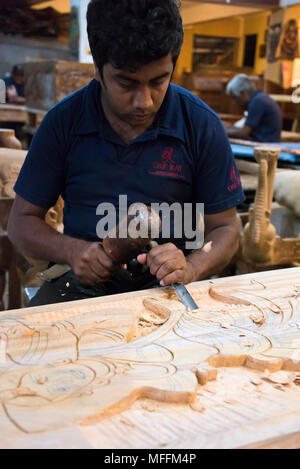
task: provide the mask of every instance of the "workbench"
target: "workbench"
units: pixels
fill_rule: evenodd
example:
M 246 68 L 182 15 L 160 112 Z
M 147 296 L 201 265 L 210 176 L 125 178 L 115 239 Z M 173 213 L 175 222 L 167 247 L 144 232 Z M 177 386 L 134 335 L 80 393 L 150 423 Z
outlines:
M 10 104 L 0 104 L 0 123 L 3 122 L 16 122 L 25 123 L 27 120 L 27 111 L 25 106 L 16 105 Z
M 294 148 L 298 153 L 300 150 L 300 143 L 294 142 L 289 143 L 285 142 L 276 144 L 272 144 L 272 146 L 281 146 L 282 150 L 279 157 L 279 161 L 286 163 L 296 164 L 300 164 L 300 154 L 294 154 L 290 152 Z M 233 143 L 234 139 L 230 139 L 231 143 L 231 148 L 234 156 L 246 158 L 254 161 L 254 146 L 246 141 L 243 143 Z M 286 148 L 289 152 L 285 151 Z M 259 144 L 262 146 L 264 144 Z M 270 144 L 265 144 L 268 146 Z
M 9 104 L 0 104 L 0 128 L 1 126 L 1 122 L 10 123 L 8 122 L 20 123 L 24 124 L 23 130 L 33 136 L 37 128 L 41 122 L 47 111 L 40 109 L 36 109 L 31 107 Z
M 200 307 L 197 311 L 187 311 L 169 287 L 47 306 L 23 309 L 0 313 L 0 448 L 101 448 L 108 449 L 149 448 L 300 448 L 300 267 L 196 282 L 186 286 Z

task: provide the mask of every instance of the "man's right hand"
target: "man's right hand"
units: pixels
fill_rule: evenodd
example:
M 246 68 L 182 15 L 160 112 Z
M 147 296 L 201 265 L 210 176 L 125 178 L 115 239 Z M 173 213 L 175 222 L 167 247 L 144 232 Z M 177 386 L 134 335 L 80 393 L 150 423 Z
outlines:
M 81 283 L 85 285 L 96 285 L 103 282 L 106 282 L 121 266 L 113 261 L 105 252 L 102 246 L 97 242 L 92 243 L 77 239 L 75 244 L 71 250 L 70 257 L 70 264 L 74 273 Z
M 98 242 L 89 242 L 68 236 L 57 231 L 47 224 L 45 220 L 47 209 L 34 205 L 17 195 L 16 196 L 9 218 L 8 227 L 9 240 L 16 246 L 16 248 L 26 256 L 35 259 L 51 261 L 56 264 L 65 264 L 69 265 L 82 284 L 91 285 L 96 285 L 106 281 L 122 266 L 113 262 Z

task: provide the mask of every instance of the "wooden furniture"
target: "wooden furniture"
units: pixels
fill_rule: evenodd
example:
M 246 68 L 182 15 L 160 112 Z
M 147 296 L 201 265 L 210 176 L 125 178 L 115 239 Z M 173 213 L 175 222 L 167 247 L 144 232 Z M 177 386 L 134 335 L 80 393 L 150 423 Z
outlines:
M 298 132 L 282 131 L 281 134 L 281 142 L 300 142 L 300 133 Z M 298 126 L 298 123 L 295 125 Z
M 17 139 L 15 135 L 15 131 L 12 129 L 1 129 L 0 127 L 0 147 L 10 148 L 14 149 L 18 149 L 21 150 L 22 148 L 21 142 Z
M 26 134 L 32 137 L 35 133 L 38 127 L 45 115 L 47 111 L 41 109 L 37 109 L 26 106 L 20 106 L 4 104 L 0 104 L 0 126 L 2 121 L 6 126 L 11 124 L 14 125 L 19 124 L 23 124 L 22 129 L 22 133 Z M 24 148 L 28 148 L 29 144 L 28 138 L 25 138 L 23 144 L 24 142 Z
M 300 121 L 300 103 L 295 102 L 295 98 L 292 92 L 289 94 L 270 94 L 271 98 L 278 102 L 282 109 L 283 113 L 283 117 L 292 118 L 291 134 L 297 133 L 300 129 L 299 127 Z M 281 138 L 288 138 L 288 133 L 286 130 Z M 298 140 L 281 140 L 284 141 L 299 141 L 299 133 L 298 135 Z M 293 135 L 290 135 L 290 138 L 293 138 Z
M 229 138 L 231 146 L 234 156 L 238 157 L 242 157 L 251 158 L 254 162 L 254 149 L 257 147 L 262 147 L 266 146 L 281 150 L 280 151 L 279 160 L 288 164 L 300 164 L 300 147 L 299 143 L 295 142 L 291 143 L 286 142 L 270 144 L 265 144 L 265 143 L 233 138 Z
M 299 389 L 300 357 L 300 268 L 294 268 L 198 282 L 186 286 L 201 308 L 192 312 L 186 310 L 169 287 L 47 306 L 23 309 L 0 313 L 0 448 L 140 448 L 229 448 L 252 447 L 300 448 L 300 396 Z
M 251 69 L 228 67 L 212 65 L 204 65 L 191 73 L 187 73 L 183 74 L 180 85 L 189 90 L 200 98 L 216 112 L 219 114 L 232 115 L 241 115 L 242 110 L 234 101 L 231 97 L 226 94 L 226 87 L 228 83 L 233 77 L 239 73 L 245 73 L 250 76 L 255 86 L 259 88 L 263 87 L 263 81 L 260 77 L 253 76 L 253 70 Z
M 31 108 L 26 106 L 27 117 L 25 125 L 23 127 L 23 131 L 28 134 L 32 136 L 34 135 L 38 127 L 46 114 L 46 110 Z
M 23 303 L 22 294 L 22 287 L 38 287 L 43 283 L 37 274 L 46 269 L 48 265 L 48 261 L 34 260 L 23 255 L 16 250 L 11 244 L 7 236 L 7 224 L 9 215 L 15 196 L 13 188 L 27 153 L 26 151 L 6 148 L 0 148 L 0 309 L 6 307 L 12 309 L 21 307 Z M 45 219 L 49 225 L 61 232 L 63 231 L 63 201 L 60 196 L 55 206 L 49 209 Z M 6 285 L 5 279 L 8 272 L 8 294 L 7 305 L 4 304 L 3 297 Z
M 27 152 L 22 150 L 7 148 L 0 148 L 0 309 L 13 309 L 21 306 L 21 285 L 18 277 L 14 251 L 7 235 L 7 224 L 9 215 L 15 195 L 13 188 L 15 182 L 25 158 Z M 8 294 L 7 305 L 4 304 L 4 294 L 6 286 L 6 276 L 8 273 Z
M 75 62 L 59 61 L 50 60 L 46 61 L 29 62 L 24 65 L 25 77 L 25 86 L 26 106 L 30 108 L 47 111 L 56 103 L 80 88 L 88 84 L 90 80 L 94 77 L 94 65 Z
M 0 123 L 3 122 L 14 122 L 25 123 L 27 119 L 27 111 L 25 107 L 26 106 L 22 106 L 10 104 L 0 104 Z
M 273 99 L 278 103 L 281 109 L 284 121 L 284 129 L 287 129 L 293 132 L 300 132 L 300 103 L 296 103 L 296 99 L 300 97 L 296 94 L 295 96 L 295 88 L 284 89 L 280 86 L 265 79 L 264 91 Z
M 254 205 L 249 211 L 249 220 L 244 229 L 241 240 L 242 261 L 249 265 L 253 271 L 283 265 L 287 266 L 296 263 L 300 263 L 300 238 L 282 238 L 276 234 L 276 229 L 270 220 L 274 188 L 274 181 L 278 158 L 280 153 L 280 148 L 267 147 L 257 147 L 254 151 L 255 158 L 259 165 L 259 170 L 258 185 L 255 197 Z

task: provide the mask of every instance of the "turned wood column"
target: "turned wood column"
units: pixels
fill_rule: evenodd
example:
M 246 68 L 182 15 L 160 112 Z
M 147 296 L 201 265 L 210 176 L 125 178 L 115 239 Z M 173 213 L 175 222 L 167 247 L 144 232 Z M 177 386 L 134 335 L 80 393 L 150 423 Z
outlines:
M 17 139 L 15 135 L 15 131 L 11 129 L 1 129 L 0 127 L 0 147 L 2 147 L 21 150 L 22 148 L 21 142 Z

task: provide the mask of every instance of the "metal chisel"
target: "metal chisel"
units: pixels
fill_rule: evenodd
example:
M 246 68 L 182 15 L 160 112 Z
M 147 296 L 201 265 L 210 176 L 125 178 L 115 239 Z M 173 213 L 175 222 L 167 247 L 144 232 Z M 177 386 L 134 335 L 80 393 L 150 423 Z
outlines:
M 182 302 L 186 308 L 192 311 L 198 309 L 198 305 L 197 305 L 192 297 L 183 283 L 172 283 L 171 285 L 174 289 L 177 295 Z M 148 245 L 147 249 L 143 252 L 148 252 L 153 248 L 159 245 L 156 241 L 151 241 Z
M 174 289 L 177 295 L 183 303 L 186 308 L 192 311 L 198 309 L 198 307 L 194 300 L 183 283 L 173 283 L 172 286 Z

